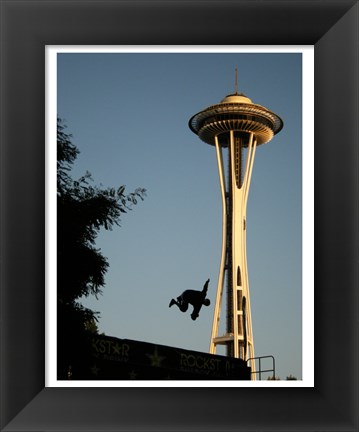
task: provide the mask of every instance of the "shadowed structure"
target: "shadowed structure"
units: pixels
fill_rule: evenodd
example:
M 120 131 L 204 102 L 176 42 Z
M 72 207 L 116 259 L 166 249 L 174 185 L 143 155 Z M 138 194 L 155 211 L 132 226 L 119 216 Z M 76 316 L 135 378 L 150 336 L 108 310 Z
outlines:
M 91 340 L 91 354 L 88 369 L 80 368 L 80 371 L 73 370 L 71 379 L 110 380 L 250 380 L 251 370 L 243 360 L 237 359 L 231 359 L 227 357 L 161 345 L 126 339 L 122 339 L 101 335 L 94 335 Z

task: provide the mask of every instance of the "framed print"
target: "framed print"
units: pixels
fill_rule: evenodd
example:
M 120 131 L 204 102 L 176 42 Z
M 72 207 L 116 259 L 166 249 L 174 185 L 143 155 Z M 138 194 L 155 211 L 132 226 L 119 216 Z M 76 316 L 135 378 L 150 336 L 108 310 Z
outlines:
M 81 296 L 81 306 L 100 311 L 97 336 L 90 335 L 88 356 L 78 349 L 80 336 L 75 332 L 76 322 L 68 332 L 68 320 L 83 311 L 79 306 L 62 307 L 70 283 L 66 275 L 72 267 L 71 278 L 77 273 L 79 254 L 69 259 L 78 246 L 69 247 L 67 232 L 82 232 L 81 227 L 73 228 L 75 216 L 67 217 L 68 205 L 68 170 L 58 193 L 58 219 L 48 216 L 48 261 L 56 269 L 56 239 L 49 241 L 58 226 L 58 256 L 62 258 L 57 267 L 58 314 L 56 323 L 55 271 L 48 272 L 46 346 L 54 358 L 47 361 L 47 386 L 205 386 L 231 380 L 230 385 L 282 385 L 313 386 L 313 233 L 313 220 L 314 88 L 313 47 L 233 47 L 221 46 L 182 47 L 162 46 L 46 47 L 47 117 L 47 149 L 55 148 L 56 126 L 65 130 L 63 121 L 56 125 L 56 115 L 74 126 L 73 140 L 80 151 L 71 170 L 77 178 L 81 172 L 94 171 L 101 184 L 116 184 L 120 178 L 127 188 L 120 188 L 122 205 L 125 189 L 145 185 L 146 195 L 135 196 L 139 204 L 120 216 L 120 227 L 100 231 L 95 242 L 109 262 L 103 296 Z M 188 127 L 192 104 L 197 107 L 198 101 L 218 101 L 235 88 L 242 87 L 223 100 L 246 100 L 247 104 L 236 106 L 259 110 L 262 117 L 268 113 L 256 103 L 260 102 L 281 115 L 277 117 L 280 133 L 271 139 L 271 128 L 257 137 L 262 144 L 253 143 L 250 152 L 245 141 L 232 166 L 241 170 L 237 178 L 246 182 L 237 192 L 237 204 L 249 195 L 248 212 L 230 218 L 230 202 L 222 208 L 216 153 L 223 161 L 223 172 L 227 171 L 229 151 L 223 135 L 220 149 L 208 141 L 206 146 L 196 145 L 196 134 Z M 219 322 L 213 341 L 220 335 L 233 333 L 238 322 L 238 361 L 229 360 L 235 346 L 230 337 L 226 345 L 213 342 L 209 350 L 213 322 Z M 247 256 L 237 254 L 237 262 L 217 275 L 221 250 L 228 256 L 245 249 L 242 218 L 246 220 Z M 47 160 L 47 203 L 56 197 L 56 154 Z M 243 244 L 231 248 L 230 241 L 223 245 L 222 229 L 233 223 L 234 238 Z M 228 311 L 240 302 L 247 301 L 245 310 L 236 311 L 243 319 L 229 322 Z M 206 304 L 195 305 L 203 286 L 206 293 Z M 242 285 L 238 299 L 229 304 L 239 281 Z M 237 284 L 224 294 L 234 268 L 238 275 L 230 279 Z M 231 116 L 232 102 L 220 102 L 216 109 L 227 107 Z M 249 154 L 252 160 L 253 182 L 249 178 Z M 228 171 L 221 180 L 229 191 Z M 250 126 L 257 128 L 263 118 L 257 117 Z M 244 110 L 247 123 L 254 116 Z M 302 193 L 302 171 L 307 185 Z M 302 105 L 307 108 L 302 121 Z
M 65 1 L 29 2 L 2 1 L 1 66 L 1 266 L 1 429 L 5 431 L 30 430 L 214 430 L 319 430 L 358 431 L 357 409 L 358 405 L 358 293 L 358 205 L 358 1 L 309 2 L 305 1 L 265 2 L 184 2 Z M 315 357 L 314 388 L 256 388 L 217 386 L 209 388 L 169 387 L 45 387 L 45 264 L 48 258 L 45 253 L 45 213 L 48 204 L 45 200 L 45 50 L 47 46 L 75 46 L 164 46 L 242 46 L 267 45 L 314 46 L 314 94 L 315 98 L 314 125 L 314 351 Z

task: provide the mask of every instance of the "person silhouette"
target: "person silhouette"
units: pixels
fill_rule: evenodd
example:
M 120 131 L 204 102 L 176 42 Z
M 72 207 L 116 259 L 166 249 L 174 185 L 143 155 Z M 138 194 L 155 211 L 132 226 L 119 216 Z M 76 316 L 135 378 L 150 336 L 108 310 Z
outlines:
M 211 279 L 208 279 L 205 283 L 203 287 L 202 291 L 191 290 L 187 290 L 182 293 L 176 300 L 172 298 L 169 304 L 169 308 L 175 305 L 183 312 L 187 312 L 190 303 L 193 307 L 193 311 L 191 315 L 192 320 L 196 320 L 198 318 L 202 305 L 209 306 L 211 301 L 206 297 L 208 289 L 208 285 Z

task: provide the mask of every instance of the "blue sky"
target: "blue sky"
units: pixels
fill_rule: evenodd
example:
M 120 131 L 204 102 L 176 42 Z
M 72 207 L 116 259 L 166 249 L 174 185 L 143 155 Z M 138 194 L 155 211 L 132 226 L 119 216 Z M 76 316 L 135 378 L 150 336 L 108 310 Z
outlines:
M 112 231 L 101 231 L 96 244 L 110 264 L 102 297 L 84 299 L 83 304 L 101 313 L 99 329 L 109 335 L 207 352 L 209 348 L 221 250 L 221 200 L 215 149 L 201 141 L 188 127 L 189 117 L 210 105 L 218 103 L 228 94 L 234 92 L 235 68 L 238 67 L 238 91 L 244 93 L 254 102 L 269 108 L 284 120 L 284 128 L 271 142 L 258 148 L 255 158 L 247 210 L 247 256 L 255 352 L 257 356 L 273 355 L 276 360 L 276 374 L 283 379 L 290 374 L 302 378 L 302 55 L 296 53 L 59 53 L 57 59 L 57 113 L 65 122 L 80 153 L 72 173 L 74 178 L 79 177 L 87 170 L 91 172 L 95 183 L 105 187 L 125 185 L 128 192 L 140 187 L 147 188 L 147 197 L 122 218 L 121 225 Z M 184 314 L 177 309 L 168 307 L 169 301 L 186 289 L 201 289 L 207 277 L 211 279 L 208 294 L 212 302 L 211 307 L 203 307 L 199 319 L 192 321 L 188 312 Z

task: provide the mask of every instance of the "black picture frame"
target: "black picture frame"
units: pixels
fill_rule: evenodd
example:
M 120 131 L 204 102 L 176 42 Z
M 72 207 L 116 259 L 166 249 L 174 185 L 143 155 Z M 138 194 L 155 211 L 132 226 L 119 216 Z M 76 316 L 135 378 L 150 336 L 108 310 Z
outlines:
M 1 0 L 1 320 L 1 430 L 14 432 L 22 430 L 91 431 L 193 431 L 306 430 L 357 431 L 358 427 L 358 115 L 358 33 L 359 12 L 358 1 L 270 1 L 135 1 L 81 0 L 11 1 Z M 45 298 L 45 145 L 45 45 L 141 45 L 315 45 L 315 388 L 45 388 Z

